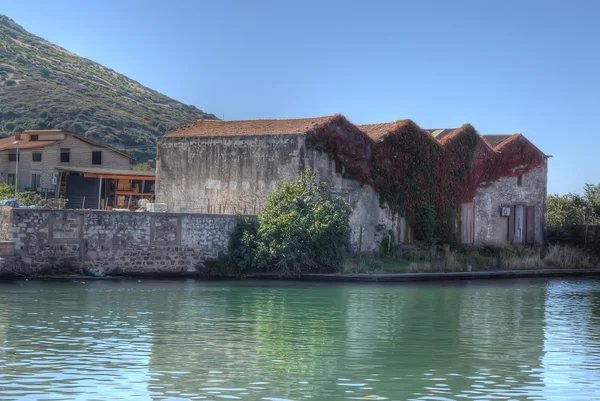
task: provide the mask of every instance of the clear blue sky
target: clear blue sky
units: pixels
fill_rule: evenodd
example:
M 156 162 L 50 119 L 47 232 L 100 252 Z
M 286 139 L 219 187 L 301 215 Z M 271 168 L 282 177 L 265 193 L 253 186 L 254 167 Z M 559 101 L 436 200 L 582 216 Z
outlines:
M 482 133 L 523 133 L 546 153 L 555 156 L 550 160 L 549 193 L 580 192 L 585 182 L 600 183 L 600 134 L 596 125 L 600 110 L 600 1 L 483 1 L 356 1 L 276 0 L 230 1 L 226 0 L 112 1 L 3 1 L 0 10 L 27 30 L 80 55 L 100 63 L 176 99 L 228 119 L 283 118 L 315 116 L 341 113 L 354 123 L 369 123 L 411 118 L 424 128 L 457 127 L 469 121 Z

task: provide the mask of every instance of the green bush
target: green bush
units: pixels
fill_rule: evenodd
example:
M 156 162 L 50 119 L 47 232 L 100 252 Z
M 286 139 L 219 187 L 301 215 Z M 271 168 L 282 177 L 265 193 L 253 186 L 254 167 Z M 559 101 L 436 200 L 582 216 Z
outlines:
M 253 262 L 254 266 L 260 270 L 274 271 L 282 275 L 291 275 L 309 272 L 331 272 L 339 269 L 350 248 L 350 220 L 351 210 L 347 202 L 341 198 L 332 196 L 326 184 L 317 180 L 317 174 L 314 170 L 306 169 L 295 180 L 278 185 L 275 191 L 269 197 L 265 208 L 258 217 L 259 226 L 255 238 L 256 249 Z
M 18 199 L 20 205 L 23 206 L 30 206 L 37 205 L 40 200 L 41 202 L 42 198 L 42 197 L 36 193 L 31 191 L 28 191 L 24 192 L 20 192 L 16 194 L 16 198 Z
M 207 276 L 229 276 L 240 277 L 252 270 L 254 257 L 255 245 L 254 239 L 258 228 L 257 220 L 249 217 L 241 215 L 237 217 L 235 226 L 230 238 L 228 246 L 228 250 L 226 254 L 222 253 L 219 257 L 213 260 L 207 260 L 204 264 L 203 269 L 197 268 L 201 273 Z
M 316 171 L 308 169 L 298 175 L 295 180 L 278 185 L 275 191 L 269 197 L 265 208 L 259 215 L 256 223 L 248 219 L 240 218 L 231 237 L 228 255 L 222 255 L 216 260 L 205 263 L 204 273 L 208 275 L 227 275 L 240 276 L 248 272 L 271 272 L 284 276 L 313 272 L 330 272 L 339 270 L 350 250 L 350 220 L 351 210 L 347 202 L 341 198 L 332 196 L 328 189 L 327 184 L 318 182 Z
M 0 199 L 11 199 L 15 197 L 14 190 L 14 186 L 7 184 L 0 184 Z
M 41 196 L 34 192 L 27 191 L 25 192 L 18 192 L 15 196 L 15 189 L 13 185 L 5 184 L 0 184 L 0 200 L 5 199 L 18 199 L 20 206 L 27 206 L 36 205 L 42 199 Z
M 12 86 L 16 85 L 16 81 L 15 81 L 11 79 L 5 81 L 5 86 Z

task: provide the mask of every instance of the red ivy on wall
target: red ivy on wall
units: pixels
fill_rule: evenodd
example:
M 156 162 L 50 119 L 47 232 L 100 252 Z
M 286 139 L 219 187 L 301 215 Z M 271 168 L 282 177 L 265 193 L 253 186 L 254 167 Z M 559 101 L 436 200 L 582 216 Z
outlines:
M 312 145 L 323 146 L 331 158 L 344 168 L 345 174 L 375 188 L 382 200 L 395 212 L 406 217 L 410 225 L 414 224 L 419 210 L 426 205 L 433 205 L 438 220 L 447 220 L 455 214 L 459 205 L 473 200 L 478 188 L 492 184 L 501 178 L 520 175 L 545 164 L 545 156 L 525 138 L 520 134 L 513 135 L 493 149 L 477 132 L 471 125 L 467 124 L 439 141 L 411 120 L 399 121 L 381 141 L 375 142 L 339 114 L 315 129 L 310 137 Z

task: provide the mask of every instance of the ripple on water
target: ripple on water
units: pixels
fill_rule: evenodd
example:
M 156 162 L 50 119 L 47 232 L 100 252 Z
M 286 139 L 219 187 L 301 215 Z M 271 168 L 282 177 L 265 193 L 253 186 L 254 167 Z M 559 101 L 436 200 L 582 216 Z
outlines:
M 600 280 L 517 280 L 508 284 L 483 282 L 385 286 L 226 283 L 154 282 L 147 280 L 141 283 L 115 282 L 95 282 L 73 287 L 72 283 L 23 283 L 22 287 L 0 282 L 0 398 L 34 399 L 40 397 L 108 400 L 144 398 L 171 400 L 263 399 L 269 401 L 284 401 L 310 398 L 338 400 L 435 399 L 566 399 L 576 393 L 583 399 L 600 399 Z

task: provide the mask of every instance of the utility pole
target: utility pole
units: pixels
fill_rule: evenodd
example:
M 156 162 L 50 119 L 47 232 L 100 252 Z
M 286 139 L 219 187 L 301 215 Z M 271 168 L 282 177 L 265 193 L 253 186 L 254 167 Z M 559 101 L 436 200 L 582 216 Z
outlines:
M 20 142 L 19 140 L 12 142 L 14 143 L 12 144 L 17 146 L 16 158 L 16 162 L 15 181 L 15 196 L 17 195 L 18 189 L 18 181 L 19 177 L 18 173 L 19 163 L 19 146 Z

